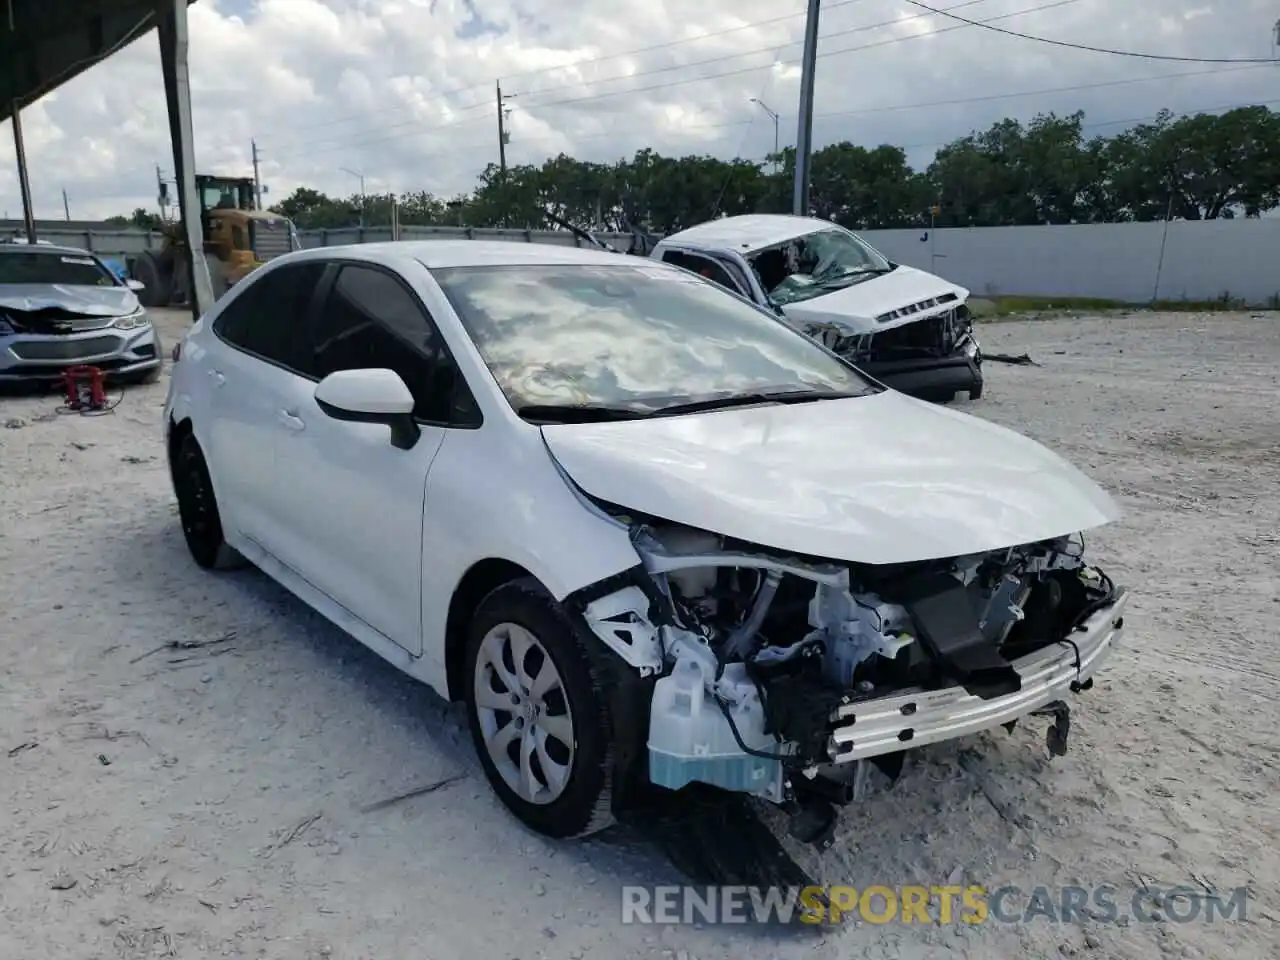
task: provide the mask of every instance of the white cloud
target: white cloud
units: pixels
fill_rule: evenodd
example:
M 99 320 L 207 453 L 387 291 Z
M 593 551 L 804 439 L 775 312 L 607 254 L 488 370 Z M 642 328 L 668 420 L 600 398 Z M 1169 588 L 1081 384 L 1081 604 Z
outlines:
M 773 147 L 773 122 L 749 100 L 756 96 L 780 113 L 783 144 L 794 138 L 804 0 L 760 0 L 590 0 L 573 4 L 535 0 L 201 0 L 190 8 L 193 99 L 197 163 L 202 172 L 249 175 L 251 138 L 264 152 L 263 176 L 277 199 L 301 183 L 344 195 L 357 188 L 343 167 L 365 173 L 369 190 L 427 189 L 446 195 L 471 188 L 484 165 L 497 159 L 495 79 L 512 95 L 510 163 L 537 162 L 562 150 L 583 159 L 610 161 L 647 146 L 663 153 L 694 152 L 761 157 Z M 898 0 L 824 0 L 814 146 L 841 139 L 909 146 L 912 162 L 924 166 L 937 145 L 1008 115 L 1028 120 L 1038 111 L 1086 109 L 1092 133 L 1111 134 L 1163 107 L 1185 111 L 1275 100 L 1280 65 L 1240 70 L 1112 57 L 1030 43 L 928 15 Z M 172 166 L 157 43 L 154 32 L 23 112 L 37 216 L 58 217 L 65 187 L 75 217 L 98 217 L 154 204 L 155 165 Z M 1071 0 L 999 25 L 1059 39 L 1184 56 L 1267 57 L 1275 11 L 1269 0 L 1162 0 L 1158 15 L 1144 0 Z M 1045 5 L 1050 0 L 932 0 L 974 20 Z M 7 123 L 0 133 L 0 215 L 21 209 Z M 1097 84 L 1180 74 L 1193 76 L 1102 86 Z M 1002 94 L 1055 90 L 1021 98 Z

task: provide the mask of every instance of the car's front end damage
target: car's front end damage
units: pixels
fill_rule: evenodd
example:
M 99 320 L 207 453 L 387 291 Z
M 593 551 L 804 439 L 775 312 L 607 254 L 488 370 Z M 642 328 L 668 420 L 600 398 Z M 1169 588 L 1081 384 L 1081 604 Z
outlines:
M 792 320 L 807 334 L 881 382 L 910 395 L 931 400 L 948 400 L 963 391 L 973 400 L 981 396 L 984 384 L 981 349 L 975 334 L 971 310 L 958 293 L 949 293 L 908 305 L 906 313 L 896 310 L 874 317 L 874 323 L 884 328 L 867 330 L 870 324 L 851 319 L 796 310 Z M 919 318 L 894 324 L 912 313 L 924 313 Z
M 23 310 L 18 304 L 0 300 L 0 381 L 57 382 L 63 370 L 76 365 L 87 364 L 97 367 L 109 378 L 142 377 L 160 367 L 163 361 L 159 338 L 145 310 L 139 306 L 108 316 L 42 303 Z
M 1091 687 L 1095 671 L 1122 636 L 1127 593 L 1083 557 L 1082 538 L 1073 535 L 940 560 L 874 566 L 790 555 L 593 501 L 628 528 L 641 563 L 634 571 L 574 594 L 566 604 L 630 669 L 648 699 L 644 750 L 630 758 L 642 780 L 673 791 L 697 782 L 761 798 L 790 809 L 795 837 L 824 846 L 833 832 L 836 806 L 860 798 L 866 775 L 873 766 L 896 778 L 906 750 L 1039 716 L 1046 717 L 1050 752 L 1065 751 L 1070 699 Z
M 52 247 L 35 249 L 0 247 L 0 381 L 58 383 L 65 368 L 90 364 L 112 379 L 141 379 L 155 375 L 163 363 L 162 346 L 151 319 L 130 285 L 122 281 L 95 255 L 72 248 Z

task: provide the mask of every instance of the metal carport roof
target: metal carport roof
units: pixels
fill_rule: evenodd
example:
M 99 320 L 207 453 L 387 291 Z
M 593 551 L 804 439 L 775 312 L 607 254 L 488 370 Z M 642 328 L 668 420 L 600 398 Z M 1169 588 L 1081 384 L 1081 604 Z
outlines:
M 0 0 L 0 66 L 0 122 L 10 117 L 15 102 L 20 106 L 28 105 L 156 27 L 160 12 L 169 5 L 154 0 Z
M 35 230 L 19 121 L 20 110 L 159 26 L 165 94 L 168 106 L 179 199 L 186 223 L 189 248 L 193 255 L 196 293 L 193 309 L 200 312 L 212 304 L 212 293 L 203 257 L 200 230 L 184 212 L 195 207 L 194 171 L 187 64 L 187 7 L 196 0 L 0 0 L 0 122 L 12 118 L 28 234 L 34 239 Z

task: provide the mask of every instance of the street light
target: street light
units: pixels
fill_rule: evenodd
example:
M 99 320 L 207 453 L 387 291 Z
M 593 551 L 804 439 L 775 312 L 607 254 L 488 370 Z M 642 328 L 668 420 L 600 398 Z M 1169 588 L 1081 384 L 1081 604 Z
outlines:
M 358 178 L 360 185 L 361 207 L 360 220 L 360 226 L 363 230 L 365 226 L 366 199 L 365 186 L 365 178 L 362 173 L 344 167 L 338 169 L 343 172 Z
M 774 152 L 775 173 L 780 168 L 779 145 L 779 115 L 760 99 L 753 97 L 748 101 L 758 105 L 772 120 L 774 127 Z

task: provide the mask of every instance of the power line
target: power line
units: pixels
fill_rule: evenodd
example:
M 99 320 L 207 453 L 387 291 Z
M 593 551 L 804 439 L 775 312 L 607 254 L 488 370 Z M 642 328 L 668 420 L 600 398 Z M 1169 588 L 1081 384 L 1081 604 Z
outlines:
M 621 90 L 609 91 L 595 95 L 529 104 L 531 108 L 564 106 L 653 91 L 749 74 L 778 65 L 791 65 L 799 60 L 777 61 L 767 67 L 755 66 Z M 963 24 L 939 29 L 926 34 L 914 34 L 818 53 L 820 59 L 917 40 L 968 28 Z M 435 126 L 415 129 L 399 134 L 358 141 L 358 145 L 365 146 L 413 137 L 488 119 L 487 116 L 457 121 Z M 983 23 L 1014 18 L 1074 4 L 1081 0 L 1052 0 L 1037 6 L 996 16 L 977 23 Z M 319 151 L 308 149 L 298 157 L 349 147 L 352 141 L 345 137 L 337 140 L 322 140 L 309 144 L 322 146 Z M 891 21 L 896 24 L 929 15 L 919 14 Z M 410 122 L 382 128 L 389 129 L 414 123 Z M 752 55 L 772 49 L 767 49 L 737 56 Z M 324 143 L 334 143 L 333 147 L 324 147 Z M 300 147 L 308 147 L 309 143 L 304 142 Z M 686 66 L 697 66 L 693 63 Z
M 992 94 L 972 97 L 865 108 L 819 114 L 816 118 L 830 118 L 840 116 L 853 116 L 978 103 L 1068 92 L 1075 92 L 1128 85 L 1137 83 L 1226 74 L 1258 69 L 1264 65 L 1254 64 L 1230 68 L 1189 71 L 1072 85 L 1009 93 Z
M 1232 67 L 1185 71 L 1119 79 L 979 96 L 866 107 L 851 110 L 831 111 L 816 114 L 814 120 L 827 120 L 839 117 L 857 116 L 981 103 L 1125 86 L 1141 83 L 1164 82 L 1181 79 L 1228 74 L 1262 69 L 1266 64 L 1246 64 Z M 576 144 L 617 137 L 619 131 L 611 130 L 600 134 L 569 138 L 556 136 L 522 137 L 524 143 L 549 143 L 571 138 Z M 748 126 L 759 118 L 754 117 L 738 120 L 685 126 L 671 132 L 732 128 Z M 486 144 L 477 143 L 462 145 L 439 154 L 434 152 L 425 156 L 451 155 L 456 152 L 484 148 Z M 485 117 L 476 119 L 489 120 Z
M 655 90 L 735 76 L 754 71 L 760 67 L 752 67 L 624 90 L 607 92 L 586 97 L 565 99 L 529 105 L 539 107 L 560 106 Z M 819 52 L 819 59 L 938 36 L 944 33 L 967 28 L 963 25 L 944 28 L 927 33 L 896 37 L 852 47 Z M 1028 15 L 1077 3 L 1082 0 L 1053 0 L 1037 6 L 992 17 L 975 23 L 986 23 Z M 778 62 L 782 66 L 795 64 L 800 62 L 799 58 Z M 916 17 L 903 17 L 890 22 L 894 25 L 905 22 Z
M 1276 57 L 1264 58 L 1214 58 L 1190 57 L 1119 50 L 1037 36 L 990 25 L 990 21 L 975 21 L 931 6 L 918 0 L 905 0 L 909 5 L 973 26 L 978 26 L 997 33 L 1012 37 L 1064 48 L 1124 57 L 1163 61 L 1212 64 L 1247 64 L 1278 63 Z
M 765 53 L 773 53 L 775 60 L 783 48 L 797 44 L 799 40 L 789 40 L 784 44 L 763 47 L 745 51 L 656 68 L 622 76 L 600 78 L 595 80 L 582 80 L 546 88 L 525 91 L 525 96 L 534 96 L 560 90 L 572 89 L 619 81 L 632 80 L 641 77 L 682 70 L 755 56 Z M 882 21 L 875 23 L 831 32 L 822 36 L 822 40 L 893 26 L 913 20 L 926 18 L 931 15 L 922 13 Z M 764 68 L 757 66 L 753 66 L 723 74 L 718 74 L 705 78 L 689 78 L 653 87 L 641 88 L 641 90 L 656 89 L 666 86 L 677 86 L 683 83 L 692 83 L 700 80 L 751 73 Z M 456 108 L 460 112 L 481 108 L 487 110 L 491 104 L 487 98 L 472 104 L 462 105 Z M 345 144 L 346 138 L 342 136 L 326 137 L 319 140 L 305 141 L 303 145 L 309 144 L 321 144 L 341 141 Z M 388 130 L 404 127 L 414 126 L 419 122 L 415 119 L 388 125 L 381 129 Z M 635 90 L 613 90 L 586 99 L 626 94 L 628 92 L 642 92 Z M 966 0 L 946 9 L 958 9 L 984 2 L 986 0 Z M 473 121 L 452 121 L 445 125 L 426 129 L 440 129 Z M 479 86 L 462 88 L 452 91 L 445 91 L 442 95 L 464 92 Z M 1061 0 L 1049 6 L 1055 6 L 1079 2 L 1081 0 Z M 834 6 L 841 6 L 864 0 L 844 0 Z M 372 116 L 386 111 L 362 114 L 360 119 L 368 119 Z M 769 23 L 774 21 L 759 21 L 747 26 L 755 26 Z M 940 33 L 961 28 L 951 27 L 934 33 Z M 660 49 L 666 45 L 657 45 L 643 50 Z M 793 14 L 778 20 L 793 19 L 799 14 Z M 390 110 L 400 111 L 408 108 L 400 107 Z M 719 34 L 705 34 L 700 39 Z M 831 53 L 836 54 L 849 51 L 838 50 Z M 592 62 L 611 58 L 596 58 Z M 745 27 L 733 28 L 733 30 L 747 29 Z M 895 40 L 914 39 L 910 38 L 895 38 Z M 864 48 L 855 46 L 854 50 Z
M 539 75 L 612 60 L 626 58 L 707 40 L 783 22 L 804 16 L 805 10 L 799 10 L 793 13 L 751 22 L 728 28 L 610 54 L 597 55 L 575 59 L 556 65 L 532 69 L 506 75 L 500 79 L 508 81 L 518 78 Z M 356 120 L 366 120 L 370 114 L 366 112 L 307 125 L 291 129 L 306 130 Z M 426 92 L 445 97 L 487 87 L 487 81 L 466 86 Z M 827 9 L 834 9 L 859 3 L 867 0 L 836 0 L 827 4 Z M 386 113 L 410 109 L 409 107 L 397 107 L 378 112 Z
M 674 64 L 614 77 L 601 78 L 589 81 L 585 80 L 527 91 L 527 95 L 533 96 L 577 87 L 637 78 L 739 59 L 764 53 L 774 52 L 776 57 L 784 47 L 799 44 L 801 40 L 791 40 L 781 46 L 771 46 L 708 58 L 683 64 Z M 905 17 L 896 17 L 874 23 L 836 30 L 821 35 L 820 39 L 824 41 L 840 37 L 898 25 L 912 20 L 926 18 L 931 14 L 916 14 Z M 954 10 L 982 3 L 987 0 L 966 0 L 946 9 Z

